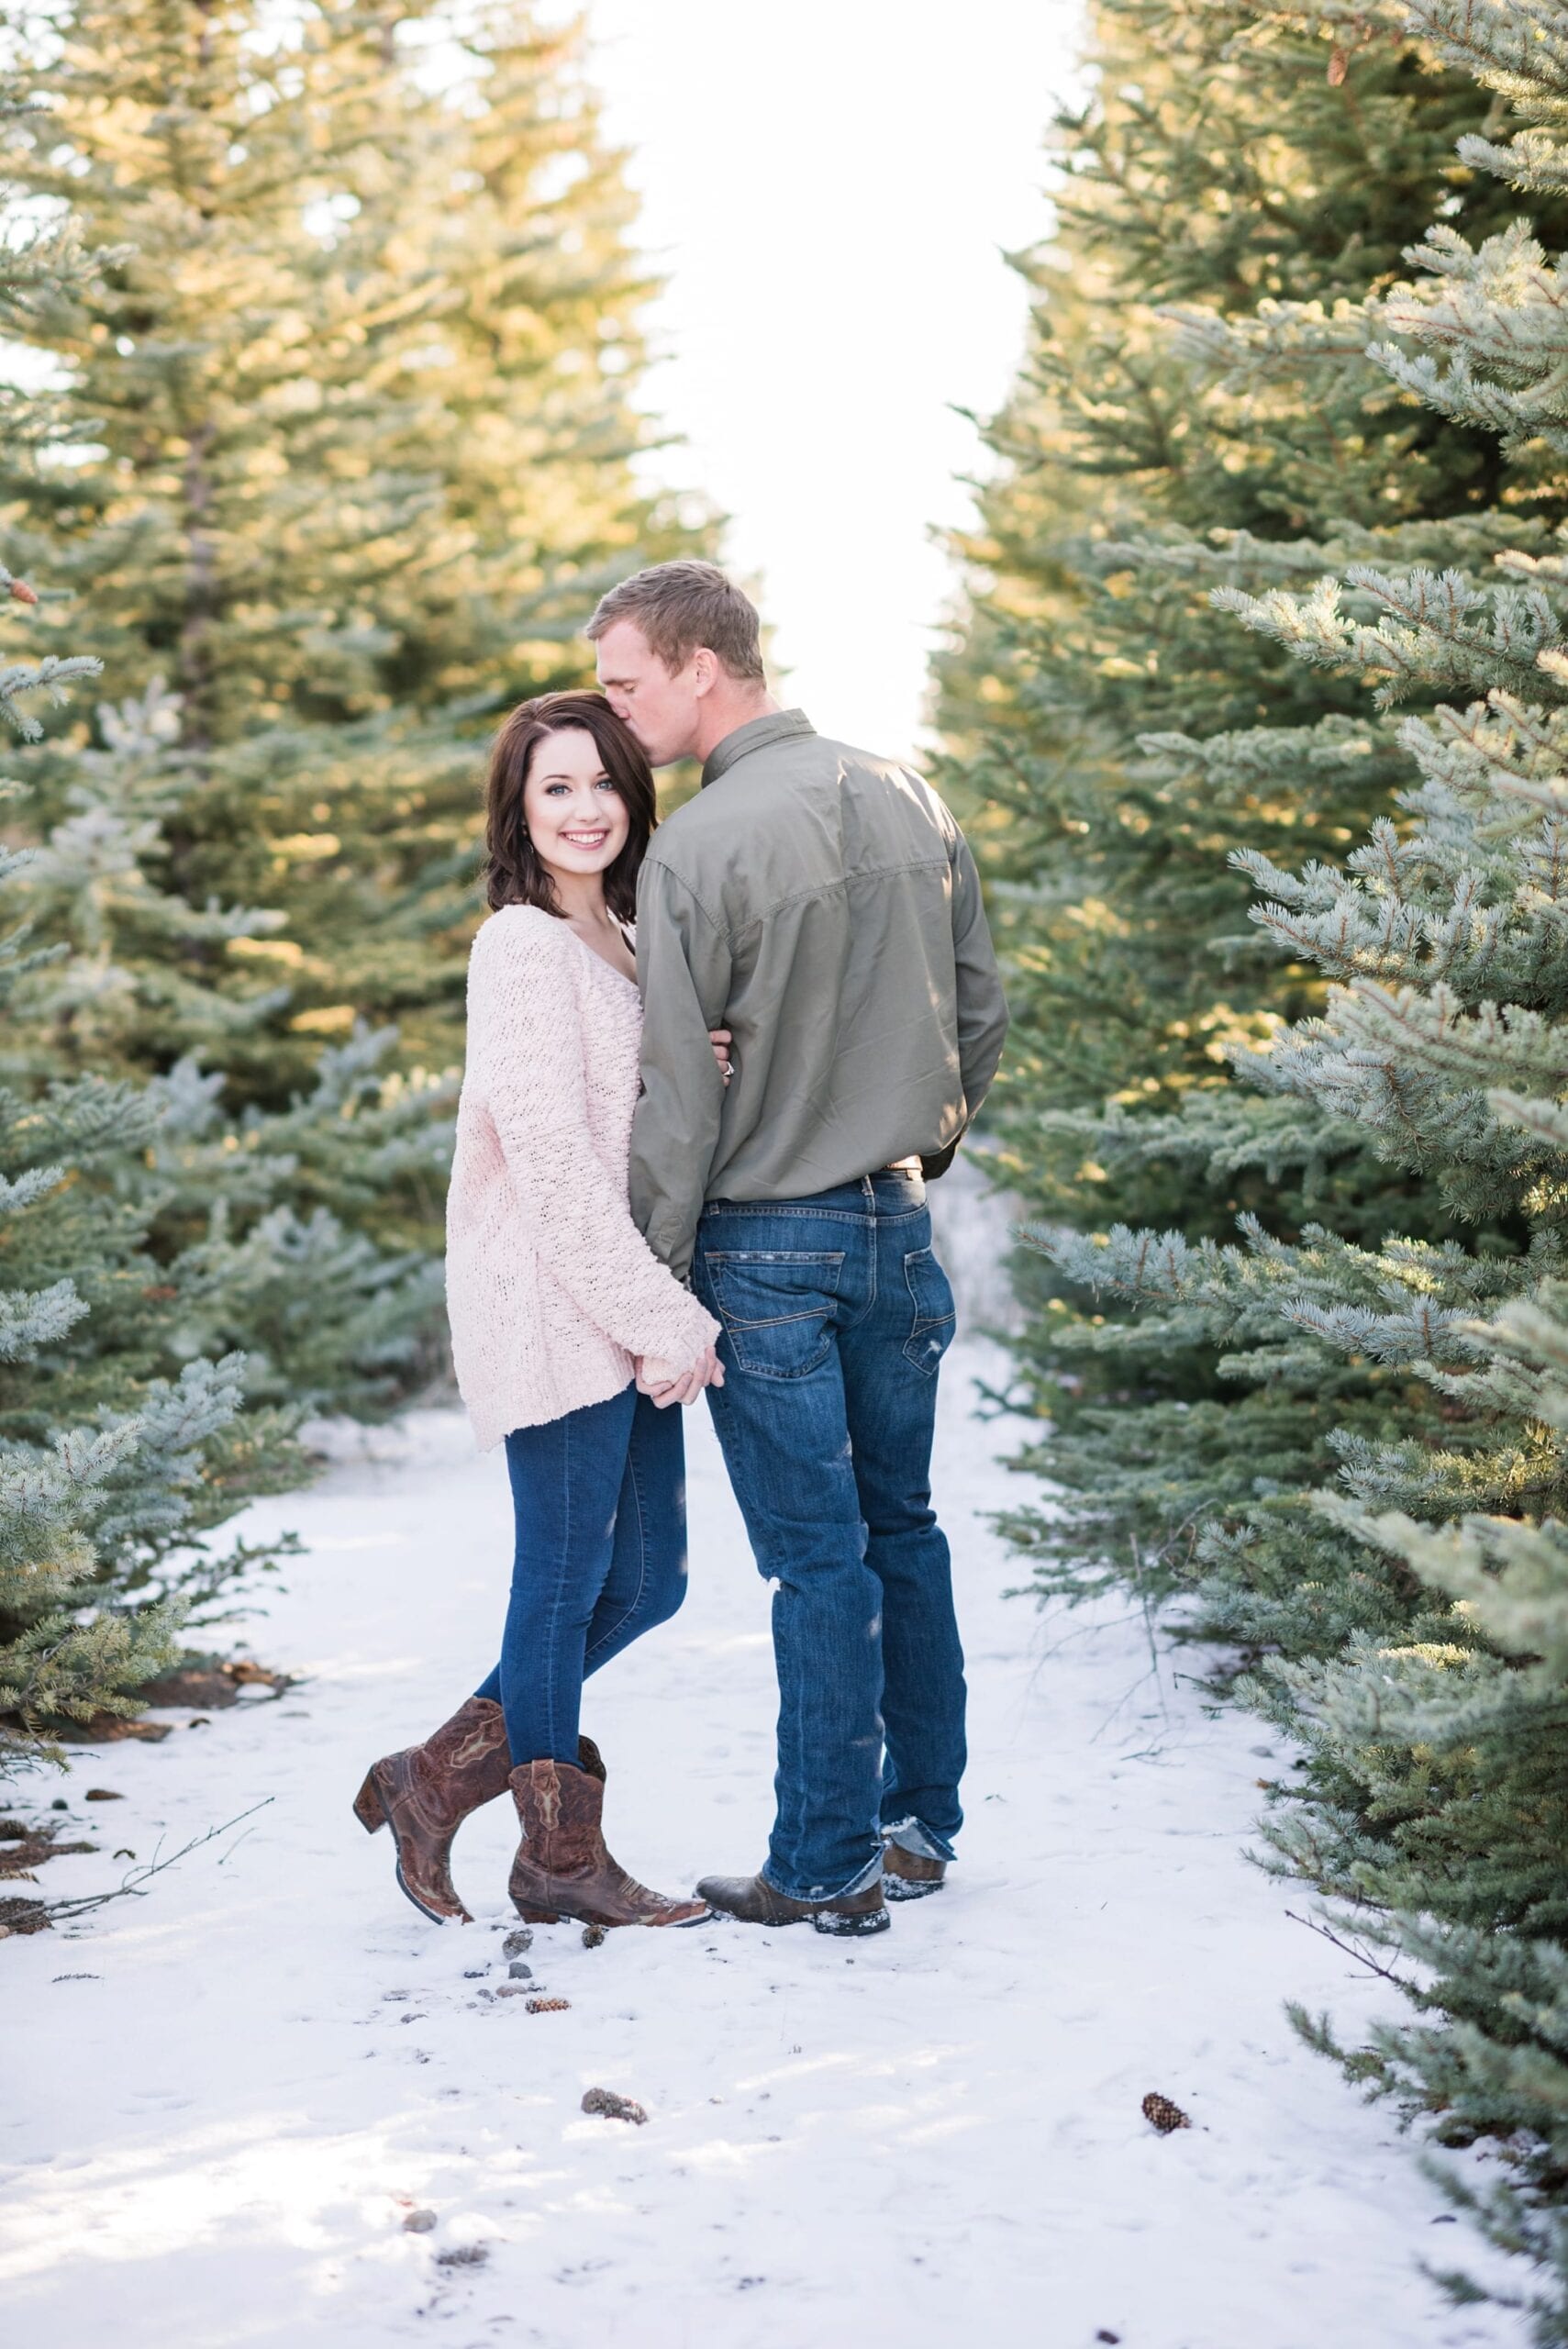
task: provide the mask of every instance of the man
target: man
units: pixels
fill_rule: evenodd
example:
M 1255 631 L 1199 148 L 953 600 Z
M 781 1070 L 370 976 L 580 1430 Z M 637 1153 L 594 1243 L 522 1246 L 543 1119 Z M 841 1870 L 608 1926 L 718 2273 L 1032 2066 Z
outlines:
M 702 760 L 702 791 L 656 832 L 639 883 L 638 963 L 644 1000 L 643 1082 L 631 1141 L 631 1208 L 655 1251 L 722 1322 L 726 1385 L 708 1390 L 714 1419 L 760 1568 L 774 1587 L 773 1622 L 780 1689 L 776 1819 L 764 1867 L 755 1877 L 706 1879 L 698 1889 L 714 1907 L 762 1925 L 810 1920 L 824 1932 L 871 1932 L 888 1925 L 883 1887 L 906 1898 L 940 1887 L 961 1821 L 964 1688 L 947 1544 L 929 1505 L 938 1364 L 953 1333 L 952 1293 L 932 1252 L 922 1176 L 943 1171 L 995 1073 L 1007 1019 L 973 858 L 951 813 L 909 769 L 826 740 L 768 696 L 754 607 L 714 565 L 677 561 L 641 572 L 605 596 L 590 623 L 603 690 L 656 765 Z M 733 1035 L 728 1086 L 708 1041 L 719 1027 Z

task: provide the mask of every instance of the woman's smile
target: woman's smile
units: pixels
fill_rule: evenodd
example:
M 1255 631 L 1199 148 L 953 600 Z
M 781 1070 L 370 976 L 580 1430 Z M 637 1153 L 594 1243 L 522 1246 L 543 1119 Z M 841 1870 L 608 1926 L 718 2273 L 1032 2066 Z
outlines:
M 580 891 L 591 880 L 601 911 L 600 876 L 615 865 L 630 835 L 630 815 L 626 802 L 605 765 L 600 746 L 587 727 L 567 725 L 542 737 L 530 756 L 523 785 L 523 810 L 534 849 L 556 892 L 558 910 L 572 911 L 560 892 Z

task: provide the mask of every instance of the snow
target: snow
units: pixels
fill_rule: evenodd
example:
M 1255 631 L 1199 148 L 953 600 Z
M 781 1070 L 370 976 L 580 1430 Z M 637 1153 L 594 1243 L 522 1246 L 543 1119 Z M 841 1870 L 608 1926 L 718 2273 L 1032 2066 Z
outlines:
M 499 1456 L 479 1460 L 457 1415 L 432 1411 L 345 1452 L 316 1489 L 256 1506 L 242 1531 L 297 1527 L 306 1544 L 252 1644 L 305 1676 L 279 1703 L 250 1703 L 156 1744 L 91 1749 L 72 1766 L 72 1819 L 99 1831 L 104 1854 L 50 1865 L 51 1895 L 98 1889 L 139 1860 L 267 1804 L 154 1883 L 67 1930 L 6 1943 L 8 2088 L 0 2118 L 0 2277 L 11 2338 L 59 2344 L 387 2344 L 420 2339 L 567 2349 L 616 2338 L 659 2349 L 848 2349 L 866 2342 L 1071 2349 L 1115 2335 L 1131 2349 L 1483 2349 L 1518 2338 L 1497 2308 L 1448 2311 L 1418 2265 L 1483 2264 L 1383 2110 L 1367 2108 L 1289 2032 L 1282 1999 L 1329 2007 L 1351 2036 L 1391 1994 L 1284 1914 L 1305 1906 L 1243 1859 L 1260 1779 L 1290 1761 L 1246 1715 L 1217 1711 L 1122 1604 L 1061 1617 L 1003 1595 L 1018 1570 L 983 1515 L 1019 1495 L 995 1458 L 1017 1431 L 975 1419 L 973 1380 L 1002 1366 L 979 1341 L 962 1341 L 945 1372 L 937 1492 L 954 1542 L 971 1667 L 973 1754 L 962 1865 L 940 1897 L 896 1909 L 891 1932 L 851 1946 L 805 1931 L 620 1932 L 589 1950 L 573 1926 L 538 1930 L 527 1961 L 564 2013 L 480 1995 L 503 1981 L 508 1824 L 500 1805 L 464 1829 L 455 1865 L 476 1924 L 434 1928 L 395 1891 L 388 1838 L 365 1839 L 348 1809 L 367 1761 L 435 1725 L 490 1666 L 509 1555 L 508 1497 Z M 770 1812 L 773 1696 L 766 1607 L 702 1411 L 689 1413 L 694 1575 L 687 1608 L 591 1687 L 584 1721 L 606 1751 L 613 1847 L 665 1889 L 759 1861 Z M 1139 2110 L 1149 2089 L 1175 2098 L 1194 2126 L 1161 2139 Z M 645 2128 L 581 2112 L 595 2085 L 639 2100 Z M 82 1808 L 87 1786 L 113 1787 L 123 1802 Z

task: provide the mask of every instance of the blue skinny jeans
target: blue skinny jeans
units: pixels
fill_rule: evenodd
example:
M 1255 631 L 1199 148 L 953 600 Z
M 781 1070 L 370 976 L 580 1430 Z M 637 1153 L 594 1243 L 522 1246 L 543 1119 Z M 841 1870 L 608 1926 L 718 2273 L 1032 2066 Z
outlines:
M 549 1758 L 576 1765 L 582 1682 L 646 1631 L 675 1614 L 686 1588 L 684 1438 L 679 1407 L 662 1411 L 629 1385 L 619 1396 L 507 1435 L 505 1446 L 517 1520 L 513 1575 L 499 1663 L 475 1694 L 502 1705 L 513 1766 Z

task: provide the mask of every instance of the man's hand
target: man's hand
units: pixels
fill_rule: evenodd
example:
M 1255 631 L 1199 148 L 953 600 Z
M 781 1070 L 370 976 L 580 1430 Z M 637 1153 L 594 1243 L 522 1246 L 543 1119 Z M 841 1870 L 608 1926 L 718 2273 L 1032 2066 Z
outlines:
M 657 1357 L 643 1357 L 636 1363 L 636 1383 L 639 1392 L 646 1394 L 662 1408 L 676 1404 L 690 1405 L 707 1386 L 722 1386 L 725 1376 L 723 1366 L 711 1344 L 705 1349 L 692 1367 L 684 1372 Z
M 732 1032 L 723 1029 L 716 1029 L 709 1031 L 709 1039 L 723 1082 L 728 1088 L 734 1074 L 732 1056 Z

